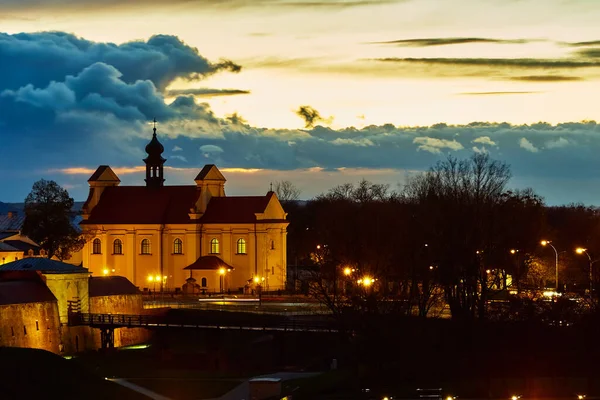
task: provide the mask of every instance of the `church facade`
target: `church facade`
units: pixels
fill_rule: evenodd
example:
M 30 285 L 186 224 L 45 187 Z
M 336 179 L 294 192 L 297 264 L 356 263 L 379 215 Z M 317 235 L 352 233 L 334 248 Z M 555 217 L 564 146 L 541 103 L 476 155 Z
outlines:
M 145 186 L 121 186 L 119 178 L 109 166 L 100 166 L 88 181 L 90 187 L 89 196 L 83 207 L 83 219 L 80 223 L 83 233 L 89 239 L 82 251 L 83 263 L 94 276 L 112 275 L 124 276 L 140 288 L 175 291 L 192 287 L 205 292 L 234 292 L 253 289 L 271 290 L 284 289 L 286 282 L 286 254 L 287 216 L 274 192 L 270 191 L 264 196 L 225 196 L 225 178 L 215 165 L 205 165 L 195 179 L 195 185 L 179 186 L 164 185 L 164 147 L 158 142 L 156 128 L 147 149 Z

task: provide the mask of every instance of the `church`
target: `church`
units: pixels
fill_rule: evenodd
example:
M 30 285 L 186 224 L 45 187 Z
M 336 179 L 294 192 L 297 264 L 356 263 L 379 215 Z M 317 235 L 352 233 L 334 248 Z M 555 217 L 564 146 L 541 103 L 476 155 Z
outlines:
M 190 293 L 239 292 L 259 289 L 264 290 L 284 289 L 286 282 L 286 252 L 287 216 L 275 193 L 271 191 L 262 196 L 225 196 L 225 178 L 215 165 L 205 165 L 195 179 L 195 185 L 175 186 L 165 185 L 163 166 L 166 160 L 161 156 L 165 149 L 159 141 L 154 126 L 154 133 L 146 148 L 146 177 L 144 186 L 121 186 L 119 178 L 108 165 L 100 166 L 89 179 L 89 195 L 83 207 L 80 227 L 88 240 L 82 251 L 83 263 L 94 276 L 124 276 L 141 289 L 153 291 L 182 291 Z

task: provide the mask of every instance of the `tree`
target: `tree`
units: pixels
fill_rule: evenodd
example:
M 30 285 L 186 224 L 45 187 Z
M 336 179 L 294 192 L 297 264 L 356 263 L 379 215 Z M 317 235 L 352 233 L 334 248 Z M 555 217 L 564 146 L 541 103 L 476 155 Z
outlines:
M 32 190 L 25 200 L 25 220 L 21 232 L 38 244 L 46 251 L 48 258 L 55 256 L 61 260 L 70 258 L 71 254 L 80 250 L 85 245 L 85 240 L 71 223 L 71 212 L 74 202 L 66 190 L 61 187 L 55 182 L 42 179 L 34 183 Z
M 280 201 L 285 202 L 298 200 L 301 193 L 300 189 L 295 186 L 291 181 L 283 180 L 285 181 L 280 181 L 276 182 L 274 188 L 278 198 Z

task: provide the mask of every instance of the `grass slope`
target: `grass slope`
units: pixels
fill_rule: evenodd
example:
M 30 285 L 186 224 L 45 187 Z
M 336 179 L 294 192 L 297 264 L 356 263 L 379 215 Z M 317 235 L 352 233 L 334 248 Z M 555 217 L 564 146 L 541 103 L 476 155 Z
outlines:
M 111 399 L 147 400 L 147 397 L 120 386 L 90 372 L 73 362 L 47 351 L 35 349 L 0 347 L 0 397 L 4 400 L 21 399 L 61 399 L 65 400 L 86 399 L 90 400 Z

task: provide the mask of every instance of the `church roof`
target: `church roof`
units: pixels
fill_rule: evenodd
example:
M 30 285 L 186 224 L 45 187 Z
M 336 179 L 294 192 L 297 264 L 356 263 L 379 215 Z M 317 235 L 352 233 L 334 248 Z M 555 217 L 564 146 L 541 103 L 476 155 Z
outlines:
M 38 257 L 32 258 L 30 257 L 7 263 L 0 266 L 0 272 L 9 271 L 39 271 L 43 273 L 50 274 L 86 273 L 89 271 L 86 268 L 42 257 Z
M 218 257 L 213 255 L 209 255 L 207 256 L 203 256 L 199 258 L 192 264 L 184 268 L 184 270 L 218 270 L 224 268 L 228 270 L 232 270 L 234 268 L 228 264 Z
M 216 197 L 211 198 L 204 214 L 199 220 L 192 221 L 188 215 L 198 199 L 200 192 L 197 187 L 191 186 L 167 186 L 152 188 L 141 186 L 118 186 L 105 188 L 98 204 L 92 211 L 88 219 L 81 222 L 81 224 L 171 224 L 202 223 L 250 223 L 257 222 L 255 214 L 264 212 L 272 195 L 260 196 Z
M 137 289 L 135 285 L 126 278 L 121 276 L 107 276 L 103 277 L 90 277 L 89 282 L 89 296 L 92 297 L 110 296 L 117 295 L 132 295 L 141 294 L 141 292 Z
M 100 165 L 97 169 L 88 180 L 88 182 L 107 181 L 111 182 L 116 181 L 120 182 L 120 180 L 111 168 L 107 165 Z
M 208 180 L 227 181 L 222 174 L 214 164 L 206 164 L 196 177 L 194 181 Z

